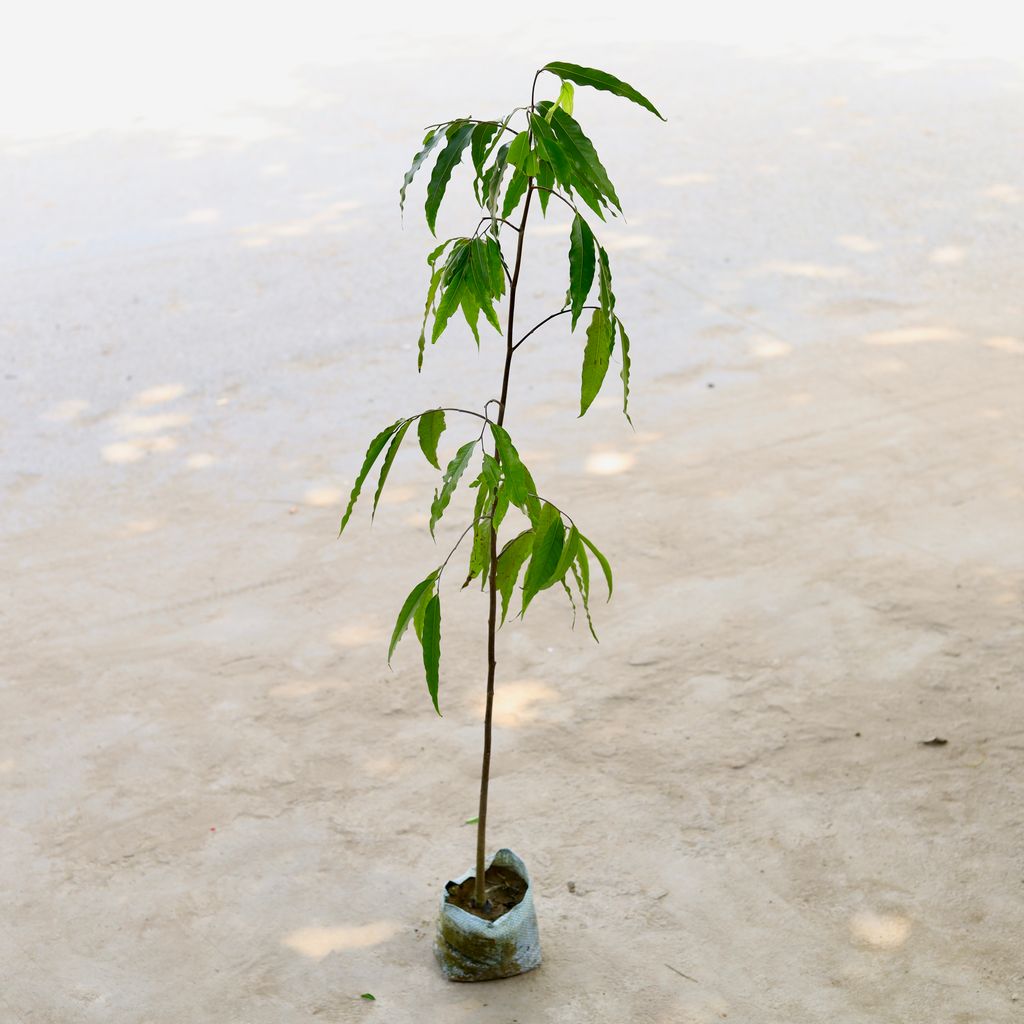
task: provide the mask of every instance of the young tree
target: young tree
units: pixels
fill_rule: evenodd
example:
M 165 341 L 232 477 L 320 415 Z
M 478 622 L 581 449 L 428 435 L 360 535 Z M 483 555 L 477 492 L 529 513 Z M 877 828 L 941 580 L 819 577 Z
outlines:
M 574 86 L 586 86 L 626 98 L 662 118 L 653 104 L 630 85 L 602 71 L 556 60 L 535 72 L 529 102 L 499 120 L 453 119 L 430 127 L 400 189 L 400 207 L 417 172 L 436 153 L 426 192 L 425 217 L 432 234 L 451 176 L 468 149 L 473 169 L 472 190 L 482 215 L 471 235 L 448 238 L 428 254 L 429 282 L 418 348 L 418 365 L 421 369 L 427 342 L 436 343 L 460 309 L 479 346 L 482 317 L 506 342 L 499 398 L 489 398 L 478 411 L 440 406 L 394 421 L 371 441 L 340 524 L 343 532 L 370 471 L 383 454 L 373 505 L 374 514 L 397 453 L 413 424 L 425 459 L 440 472 L 437 450 L 450 413 L 480 420 L 480 432 L 462 444 L 444 470 L 429 511 L 431 536 L 474 459 L 478 469 L 469 486 L 476 491 L 473 517 L 445 559 L 410 592 L 400 610 L 389 644 L 388 663 L 410 623 L 421 645 L 427 688 L 438 715 L 441 631 L 441 583 L 451 559 L 466 538 L 472 536 L 464 587 L 478 577 L 488 596 L 486 704 L 472 907 L 486 910 L 485 855 L 497 630 L 504 623 L 518 587 L 520 619 L 540 592 L 557 586 L 566 594 L 575 614 L 578 600 L 595 639 L 590 609 L 592 557 L 603 576 L 610 600 L 613 580 L 608 560 L 568 514 L 542 496 L 505 427 L 514 355 L 533 333 L 553 319 L 568 315 L 573 332 L 585 309 L 590 313 L 582 362 L 579 415 L 585 414 L 603 385 L 617 341 L 620 350 L 623 410 L 628 419 L 630 340 L 615 304 L 609 257 L 588 219 L 589 213 L 601 221 L 622 212 L 618 196 L 594 146 L 574 116 Z M 545 217 L 552 202 L 571 213 L 567 292 L 562 307 L 515 339 L 516 300 L 530 215 L 535 199 Z M 554 100 L 536 100 L 537 82 L 547 72 L 560 83 Z M 521 529 L 499 546 L 499 531 L 511 509 L 522 515 Z M 504 332 L 495 305 L 508 296 Z M 596 286 L 597 302 L 587 303 Z

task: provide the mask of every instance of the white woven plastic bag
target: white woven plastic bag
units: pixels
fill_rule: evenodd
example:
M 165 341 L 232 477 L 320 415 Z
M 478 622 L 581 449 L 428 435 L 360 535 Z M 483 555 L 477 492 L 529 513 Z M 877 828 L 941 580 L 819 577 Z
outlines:
M 494 856 L 490 864 L 513 869 L 526 883 L 526 891 L 521 902 L 495 921 L 487 921 L 449 903 L 442 897 L 434 950 L 442 971 L 449 980 L 465 982 L 491 980 L 514 976 L 535 969 L 541 962 L 539 935 L 530 879 L 523 861 L 511 850 L 501 849 Z M 458 885 L 474 875 L 472 869 L 453 881 Z

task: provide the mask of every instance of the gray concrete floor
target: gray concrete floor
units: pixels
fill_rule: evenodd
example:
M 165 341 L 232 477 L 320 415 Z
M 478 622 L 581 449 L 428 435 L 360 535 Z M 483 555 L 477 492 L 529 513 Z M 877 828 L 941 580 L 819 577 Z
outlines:
M 406 43 L 293 68 L 286 96 L 237 101 L 224 117 L 94 123 L 62 134 L 9 135 L 0 166 L 3 578 L 0 744 L 0 1020 L 23 1024 L 346 1021 L 603 1022 L 1008 1022 L 1019 1020 L 1024 999 L 1021 798 L 1022 368 L 1024 364 L 1024 77 L 1020 60 L 936 51 L 914 36 L 788 51 L 681 40 L 641 41 L 636 30 L 615 46 L 591 33 L 573 52 L 535 53 L 525 32 L 510 36 L 501 61 L 439 37 L 429 55 Z M 443 883 L 471 860 L 483 665 L 483 601 L 471 591 L 446 597 L 442 721 L 431 713 L 412 646 L 384 665 L 385 636 L 407 589 L 438 561 L 425 526 L 433 476 L 412 451 L 400 457 L 374 530 L 359 513 L 344 543 L 335 540 L 339 507 L 370 435 L 398 415 L 437 403 L 478 405 L 494 392 L 499 352 L 453 331 L 414 374 L 428 235 L 420 220 L 421 183 L 400 226 L 396 189 L 424 125 L 452 113 L 497 113 L 521 101 L 539 56 L 605 66 L 645 90 L 670 118 L 667 125 L 604 96 L 580 93 L 577 104 L 617 185 L 629 219 L 607 229 L 620 310 L 634 340 L 634 433 L 622 421 L 613 392 L 576 420 L 581 339 L 553 326 L 517 365 L 509 422 L 549 494 L 584 519 L 617 567 L 617 598 L 597 611 L 598 648 L 554 600 L 502 632 L 492 842 L 519 850 L 533 868 L 546 962 L 534 975 L 469 989 L 442 982 L 429 956 L 433 912 Z M 567 224 L 555 210 L 529 235 L 522 324 L 559 306 Z M 454 202 L 440 230 L 458 232 L 473 211 Z M 438 536 L 445 551 L 458 529 L 454 514 Z

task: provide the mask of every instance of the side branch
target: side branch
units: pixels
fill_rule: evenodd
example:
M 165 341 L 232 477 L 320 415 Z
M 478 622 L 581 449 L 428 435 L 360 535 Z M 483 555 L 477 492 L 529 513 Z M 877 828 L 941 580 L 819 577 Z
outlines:
M 567 307 L 559 311 L 550 315 L 537 324 L 532 328 L 517 342 L 513 346 L 513 352 L 537 330 L 552 320 L 571 311 L 571 307 Z M 583 305 L 582 309 L 598 309 L 601 307 L 594 305 Z

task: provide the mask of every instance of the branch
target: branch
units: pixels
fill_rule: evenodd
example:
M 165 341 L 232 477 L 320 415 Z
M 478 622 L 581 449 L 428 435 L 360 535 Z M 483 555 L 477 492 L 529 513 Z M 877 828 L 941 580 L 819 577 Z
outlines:
M 513 352 L 537 330 L 553 319 L 572 311 L 570 306 L 555 313 L 550 315 L 530 329 L 513 347 Z M 593 305 L 584 305 L 582 309 L 598 309 L 602 307 Z
M 482 516 L 473 520 L 462 533 L 438 570 L 438 587 L 440 584 L 440 580 L 444 570 L 448 563 L 470 531 L 481 521 L 488 517 Z
M 577 214 L 580 212 L 573 202 L 559 192 L 555 190 L 535 184 L 531 187 L 535 190 L 539 190 L 547 192 L 559 199 L 567 205 Z

